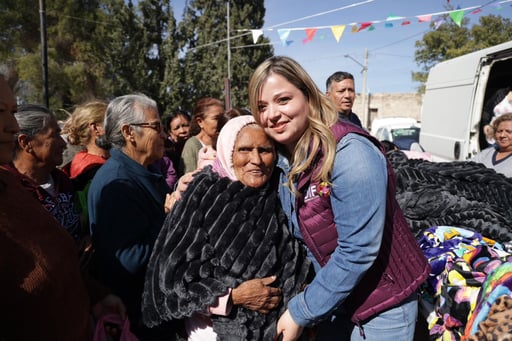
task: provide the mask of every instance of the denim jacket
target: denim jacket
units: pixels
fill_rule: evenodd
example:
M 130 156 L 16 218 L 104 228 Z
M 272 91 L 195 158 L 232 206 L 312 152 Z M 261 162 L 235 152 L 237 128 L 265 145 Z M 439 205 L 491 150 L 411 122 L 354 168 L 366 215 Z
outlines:
M 336 155 L 331 176 L 332 184 L 330 190 L 331 203 L 338 235 L 337 246 L 326 265 L 322 268 L 308 250 L 309 255 L 315 266 L 316 276 L 307 288 L 289 302 L 288 307 L 295 322 L 302 326 L 314 325 L 330 314 L 342 304 L 367 271 L 372 265 L 378 254 L 381 244 L 386 212 L 387 167 L 384 155 L 365 137 L 351 133 L 340 140 L 336 147 Z M 281 172 L 281 181 L 279 192 L 282 205 L 289 221 L 289 228 L 298 239 L 302 240 L 297 219 L 294 194 L 285 186 L 290 168 L 288 161 L 283 155 L 279 155 L 277 167 Z

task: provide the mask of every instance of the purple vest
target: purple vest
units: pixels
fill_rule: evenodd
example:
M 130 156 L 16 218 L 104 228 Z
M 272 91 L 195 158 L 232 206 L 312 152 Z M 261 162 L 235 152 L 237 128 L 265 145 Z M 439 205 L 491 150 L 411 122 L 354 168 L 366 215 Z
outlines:
M 417 244 L 415 239 L 395 198 L 396 189 L 393 169 L 387 161 L 388 180 L 386 216 L 382 244 L 378 255 L 374 263 L 344 302 L 344 306 L 353 322 L 359 324 L 385 310 L 397 305 L 412 294 L 425 280 L 430 272 L 430 266 Z M 297 197 L 296 205 L 298 212 L 300 230 L 305 243 L 322 267 L 326 264 L 337 245 L 337 232 L 329 196 L 314 195 L 312 199 L 309 191 L 316 191 L 320 183 L 312 181 L 313 170 L 319 168 L 323 162 L 323 154 L 319 151 L 314 165 L 301 175 L 298 182 L 298 189 L 303 195 Z M 369 139 L 383 152 L 382 148 L 379 142 L 362 129 L 346 122 L 340 121 L 330 128 L 338 143 L 347 133 L 357 133 Z M 309 197 L 308 201 L 304 202 L 305 196 Z

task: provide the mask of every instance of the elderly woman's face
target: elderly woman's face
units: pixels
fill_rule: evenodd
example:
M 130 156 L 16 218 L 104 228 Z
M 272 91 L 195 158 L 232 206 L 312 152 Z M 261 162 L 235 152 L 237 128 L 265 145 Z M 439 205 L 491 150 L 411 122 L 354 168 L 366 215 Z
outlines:
M 46 165 L 50 168 L 56 167 L 62 163 L 63 159 L 63 152 L 66 147 L 66 143 L 60 135 L 61 130 L 55 118 L 49 122 L 47 129 L 40 133 L 35 134 L 28 142 L 33 156 L 37 161 Z
M 510 121 L 504 121 L 499 124 L 496 130 L 495 135 L 495 139 L 500 151 L 512 151 L 512 121 L 508 120 Z
M 17 107 L 15 98 L 6 81 L 2 78 L 0 78 L 0 163 L 3 164 L 11 162 L 13 157 L 15 135 L 19 130 L 17 122 L 14 116 Z
M 169 128 L 169 134 L 171 138 L 174 142 L 180 142 L 184 141 L 188 139 L 190 134 L 190 120 L 183 115 L 178 115 L 173 119 L 171 120 Z
M 275 157 L 276 157 L 274 146 L 272 142 L 261 127 L 255 124 L 251 124 L 243 128 L 238 135 L 234 147 L 232 158 L 234 172 L 238 180 L 247 186 L 257 188 L 262 186 L 270 179 L 274 166 Z

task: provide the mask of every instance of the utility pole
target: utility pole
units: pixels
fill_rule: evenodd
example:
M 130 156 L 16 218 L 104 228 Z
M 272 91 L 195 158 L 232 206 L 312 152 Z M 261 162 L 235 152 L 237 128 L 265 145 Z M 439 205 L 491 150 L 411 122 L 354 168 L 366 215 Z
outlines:
M 364 128 L 369 128 L 370 122 L 370 118 L 369 116 L 370 112 L 368 109 L 367 83 L 368 58 L 368 49 L 365 47 L 364 64 L 361 63 L 348 54 L 344 55 L 345 58 L 349 58 L 362 67 L 361 73 L 363 74 L 362 93 L 361 95 L 362 99 L 362 103 L 363 111 L 362 116 L 363 120 L 362 124 Z
M 365 128 L 369 129 L 370 125 L 370 112 L 368 102 L 367 85 L 367 81 L 368 59 L 368 50 L 369 49 L 365 48 L 364 62 L 363 71 L 363 82 L 362 89 L 363 95 L 362 93 L 363 109 L 363 123 Z
M 227 111 L 231 109 L 231 93 L 230 88 L 231 74 L 230 67 L 231 61 L 230 38 L 230 4 L 229 0 L 227 2 L 227 78 L 225 81 L 225 110 Z
M 48 80 L 48 70 L 47 47 L 47 39 L 46 16 L 46 5 L 45 0 L 39 0 L 40 24 L 41 53 L 42 65 L 42 73 L 43 95 L 43 99 L 46 107 L 49 108 Z

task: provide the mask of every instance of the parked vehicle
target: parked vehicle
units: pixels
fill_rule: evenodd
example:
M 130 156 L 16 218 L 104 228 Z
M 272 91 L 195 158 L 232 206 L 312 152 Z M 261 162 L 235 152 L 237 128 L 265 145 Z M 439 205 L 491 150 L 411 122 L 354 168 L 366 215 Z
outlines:
M 433 161 L 467 160 L 489 145 L 483 132 L 483 128 L 492 118 L 494 105 L 499 102 L 498 96 L 512 89 L 512 40 L 505 43 L 471 53 L 439 63 L 430 70 L 426 86 L 426 90 L 423 100 L 421 121 L 420 144 L 427 151 L 433 154 Z
M 372 121 L 371 130 L 371 134 L 381 141 L 386 140 L 394 143 L 400 150 L 410 150 L 412 145 L 419 142 L 420 128 L 420 124 L 415 119 L 406 117 L 394 117 L 390 118 L 377 118 Z

